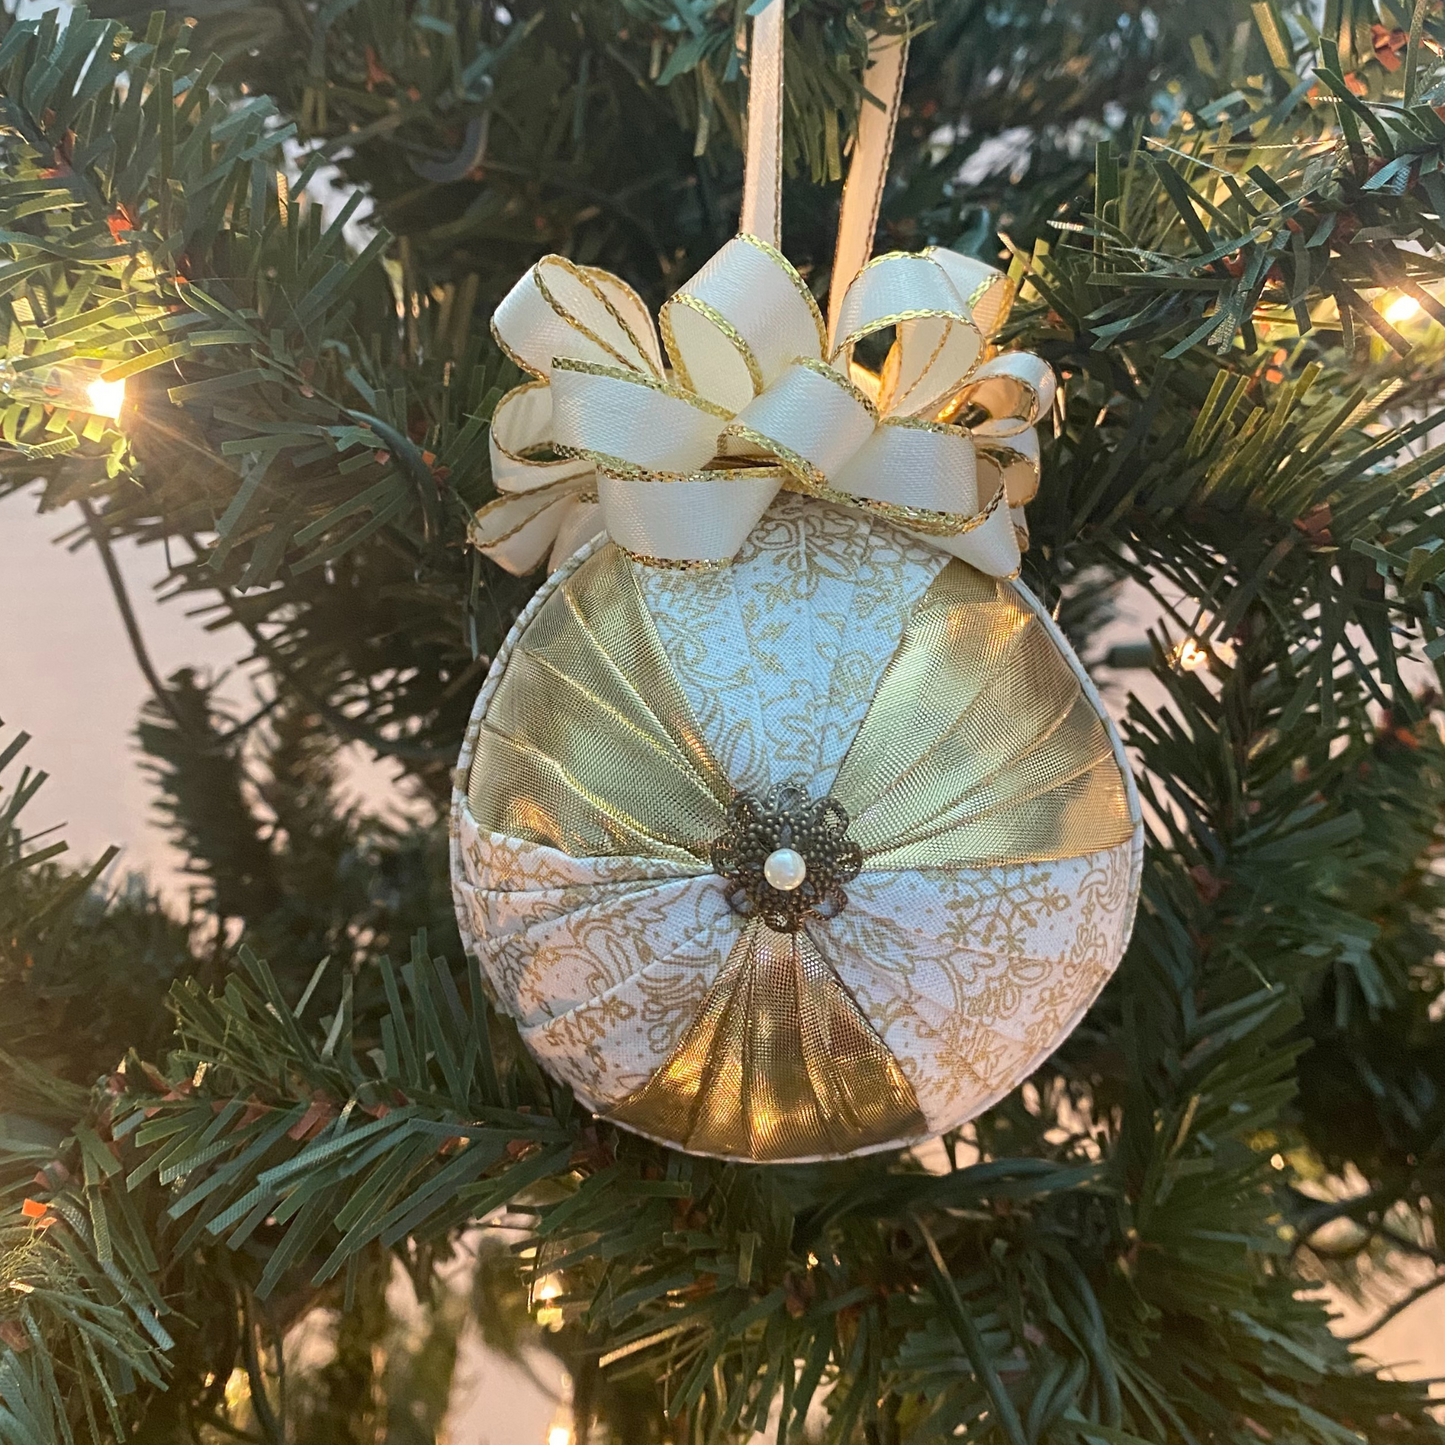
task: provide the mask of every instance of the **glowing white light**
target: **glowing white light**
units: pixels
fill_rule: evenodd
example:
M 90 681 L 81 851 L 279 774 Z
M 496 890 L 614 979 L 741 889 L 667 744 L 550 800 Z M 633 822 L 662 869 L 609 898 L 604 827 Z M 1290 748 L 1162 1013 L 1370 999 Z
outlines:
M 88 410 L 94 414 L 114 420 L 119 419 L 125 395 L 125 380 L 107 381 L 97 379 L 88 385 L 87 394 L 89 401 Z
M 572 1445 L 572 1432 L 568 1426 L 559 1424 L 550 1428 L 547 1439 L 547 1445 Z
M 541 1301 L 549 1301 L 558 1297 L 563 1293 L 562 1283 L 556 1275 L 549 1275 L 542 1280 L 534 1292 L 534 1299 Z
M 1177 665 L 1187 670 L 1194 670 L 1204 665 L 1208 659 L 1208 653 L 1192 638 L 1188 638 L 1176 649 L 1175 658 Z
M 1419 314 L 1421 308 L 1419 303 L 1414 297 L 1407 295 L 1401 295 L 1390 304 L 1385 313 L 1386 319 L 1391 323 L 1396 325 L 1407 322 Z
M 119 418 L 125 396 L 125 380 L 106 381 L 101 378 L 104 363 L 81 360 L 64 361 L 47 367 L 18 367 L 13 359 L 0 358 L 0 395 L 27 405 L 39 405 L 68 412 L 84 412 L 114 420 Z

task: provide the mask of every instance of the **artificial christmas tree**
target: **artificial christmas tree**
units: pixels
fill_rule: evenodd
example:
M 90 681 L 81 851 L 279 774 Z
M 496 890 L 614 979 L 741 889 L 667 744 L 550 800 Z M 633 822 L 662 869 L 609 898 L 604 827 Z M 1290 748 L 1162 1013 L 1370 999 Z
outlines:
M 170 818 L 208 892 L 185 921 L 139 890 L 106 902 L 21 827 L 33 785 L 8 746 L 0 929 L 6 987 L 1 1440 L 399 1439 L 434 1429 L 453 1327 L 445 1319 L 412 1354 L 388 1326 L 384 1289 L 398 1258 L 425 1293 L 462 1232 L 501 1209 L 523 1234 L 479 1271 L 482 1328 L 501 1344 L 540 1338 L 571 1370 L 576 1440 L 794 1440 L 1072 1442 L 1440 1439 L 1422 1388 L 1384 1379 L 1331 1334 L 1315 1282 L 1349 1283 L 1389 1248 L 1435 1262 L 1444 1130 L 1436 858 L 1445 785 L 1429 670 L 1440 656 L 1443 517 L 1436 491 L 1445 143 L 1438 4 L 1102 7 L 1091 4 L 796 5 L 787 17 L 787 252 L 815 299 L 826 297 L 837 202 L 875 37 L 914 32 L 879 249 L 939 246 L 1012 271 L 1023 291 L 1000 342 L 1039 353 L 1059 377 L 1022 576 L 1085 658 L 1123 581 L 1158 600 L 1151 664 L 1162 702 L 1129 701 L 1124 729 L 1148 829 L 1140 913 L 1129 953 L 1078 1029 L 1019 1087 L 934 1152 L 785 1167 L 689 1158 L 597 1121 L 529 1059 L 449 921 L 443 816 L 472 697 L 533 589 L 466 545 L 492 488 L 487 426 L 519 375 L 486 324 L 517 275 L 548 251 L 620 275 L 654 311 L 737 227 L 749 52 L 741 7 L 660 3 L 488 6 L 361 0 L 351 5 L 197 5 L 169 16 L 8 20 L 0 44 L 7 347 L 4 484 L 73 510 L 101 551 L 127 535 L 168 542 L 178 591 L 247 631 L 270 690 L 256 716 L 223 718 L 203 679 L 161 680 L 141 729 Z M 403 765 L 436 818 L 397 828 L 337 802 L 334 749 L 356 738 Z M 337 1311 L 334 1353 L 300 1377 L 285 1377 L 287 1331 L 325 1308 Z M 331 165 L 356 193 L 327 221 L 317 201 Z

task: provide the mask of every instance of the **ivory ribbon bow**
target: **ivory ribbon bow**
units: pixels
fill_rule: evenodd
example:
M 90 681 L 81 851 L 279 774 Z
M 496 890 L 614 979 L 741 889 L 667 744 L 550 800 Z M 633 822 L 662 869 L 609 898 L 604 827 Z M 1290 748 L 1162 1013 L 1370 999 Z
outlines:
M 493 417 L 490 446 L 498 499 L 477 513 L 471 533 L 477 547 L 513 574 L 531 571 L 550 553 L 553 568 L 601 529 L 637 559 L 672 565 L 721 565 L 734 556 L 782 486 L 876 514 L 994 576 L 1012 575 L 1020 562 L 1012 513 L 1033 495 L 1039 477 L 1039 448 L 1034 426 L 1052 403 L 1056 384 L 1048 364 L 1029 352 L 994 353 L 989 344 L 1013 301 L 1013 283 L 991 266 L 944 249 L 882 255 L 860 269 L 838 308 L 832 345 L 817 304 L 801 276 L 773 246 L 745 233 L 728 242 L 661 310 L 660 335 L 638 295 L 615 275 L 550 255 L 533 265 L 497 308 L 492 326 L 502 348 L 534 378 L 503 397 Z M 851 360 L 860 340 L 891 328 L 895 338 L 878 377 Z

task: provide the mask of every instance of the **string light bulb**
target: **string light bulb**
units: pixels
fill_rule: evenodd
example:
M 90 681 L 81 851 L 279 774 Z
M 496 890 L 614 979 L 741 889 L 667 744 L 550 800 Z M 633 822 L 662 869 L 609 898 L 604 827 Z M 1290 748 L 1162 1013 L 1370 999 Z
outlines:
M 572 1431 L 566 1424 L 555 1424 L 548 1430 L 547 1445 L 572 1445 Z
M 125 380 L 104 380 L 105 363 L 78 358 L 31 368 L 17 367 L 15 359 L 0 360 L 0 395 L 18 402 L 51 406 L 62 410 L 82 412 L 112 420 L 118 420 L 125 400 Z
M 88 408 L 93 414 L 113 420 L 119 419 L 125 396 L 125 380 L 107 381 L 98 378 L 88 384 L 86 391 L 90 404 Z
M 1194 638 L 1186 638 L 1175 651 L 1174 658 L 1177 665 L 1186 670 L 1197 670 L 1207 662 L 1209 654 Z
M 1385 317 L 1391 324 L 1398 325 L 1409 321 L 1419 314 L 1421 308 L 1420 303 L 1411 295 L 1400 295 L 1390 303 L 1385 312 Z
M 556 1274 L 548 1274 L 537 1282 L 532 1291 L 531 1299 L 536 1322 L 541 1326 L 555 1332 L 566 1322 L 563 1308 L 552 1302 L 559 1299 L 565 1292 L 563 1280 Z

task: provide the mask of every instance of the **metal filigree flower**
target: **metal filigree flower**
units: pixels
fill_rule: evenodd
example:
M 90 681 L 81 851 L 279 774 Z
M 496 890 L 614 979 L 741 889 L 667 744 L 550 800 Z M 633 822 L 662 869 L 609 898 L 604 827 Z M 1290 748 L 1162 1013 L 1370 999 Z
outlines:
M 859 875 L 863 859 L 860 847 L 846 836 L 850 820 L 844 808 L 832 797 L 810 798 L 805 787 L 791 782 L 771 788 L 761 799 L 739 791 L 728 810 L 728 827 L 712 846 L 713 869 L 729 882 L 728 903 L 741 917 L 759 917 L 772 929 L 787 933 L 797 932 L 807 916 L 830 918 L 842 911 L 848 900 L 842 885 Z

